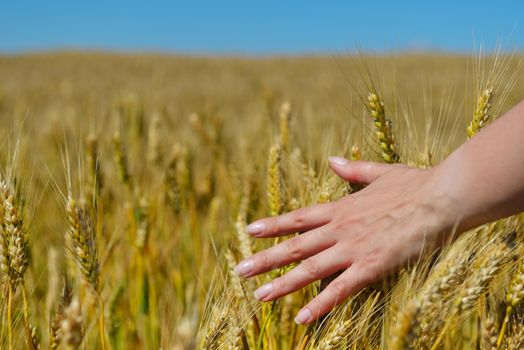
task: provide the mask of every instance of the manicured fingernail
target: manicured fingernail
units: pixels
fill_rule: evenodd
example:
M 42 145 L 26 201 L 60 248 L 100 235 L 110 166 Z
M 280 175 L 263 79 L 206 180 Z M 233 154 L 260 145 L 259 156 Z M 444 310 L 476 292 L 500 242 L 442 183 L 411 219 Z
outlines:
M 253 235 L 255 235 L 263 232 L 265 225 L 263 222 L 255 222 L 253 223 L 252 223 L 246 227 L 247 232 Z
M 333 164 L 341 166 L 343 166 L 349 163 L 350 162 L 346 159 L 341 157 L 331 156 L 333 157 L 329 157 L 329 161 Z
M 308 308 L 303 308 L 305 309 L 300 310 L 296 317 L 295 318 L 295 322 L 298 324 L 305 324 L 311 317 L 311 313 Z
M 254 265 L 254 261 L 250 259 L 246 259 L 248 260 L 241 261 L 235 268 L 235 271 L 238 275 L 243 276 L 249 273 L 253 269 Z
M 273 286 L 271 282 L 265 284 L 259 288 L 254 292 L 254 295 L 256 299 L 261 300 L 263 299 L 272 293 L 273 289 Z

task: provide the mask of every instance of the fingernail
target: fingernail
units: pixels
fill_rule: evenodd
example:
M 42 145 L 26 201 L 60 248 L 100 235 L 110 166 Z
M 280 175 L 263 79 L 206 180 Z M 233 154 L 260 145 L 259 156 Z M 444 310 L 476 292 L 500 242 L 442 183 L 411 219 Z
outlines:
M 261 300 L 263 299 L 272 293 L 273 289 L 273 286 L 271 282 L 265 284 L 259 288 L 254 292 L 254 295 L 256 299 Z
M 341 157 L 331 156 L 333 157 L 329 157 L 329 161 L 334 164 L 336 165 L 343 166 L 347 164 L 348 164 L 349 161 L 346 159 Z
M 254 261 L 250 259 L 248 259 L 241 262 L 235 267 L 235 271 L 239 276 L 243 276 L 249 273 L 253 269 L 254 265 Z
M 247 232 L 253 235 L 257 234 L 262 233 L 265 227 L 265 224 L 262 222 L 256 222 L 252 223 L 246 227 Z
M 308 308 L 303 308 L 305 309 L 300 310 L 296 317 L 295 318 L 295 322 L 298 324 L 305 324 L 311 317 L 311 313 Z

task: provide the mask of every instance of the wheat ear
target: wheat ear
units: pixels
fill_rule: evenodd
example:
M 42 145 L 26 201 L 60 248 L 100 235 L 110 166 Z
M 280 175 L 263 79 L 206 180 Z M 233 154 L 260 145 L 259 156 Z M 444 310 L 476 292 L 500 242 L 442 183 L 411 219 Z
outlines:
M 472 120 L 467 128 L 468 139 L 472 137 L 476 134 L 491 121 L 490 109 L 492 105 L 494 92 L 492 87 L 487 87 L 481 94 L 477 99 L 476 105 L 474 113 Z
M 498 350 L 497 343 L 497 328 L 494 320 L 491 315 L 487 315 L 485 319 L 482 323 L 483 328 L 482 329 L 482 341 L 483 345 L 482 349 L 491 350 Z
M 118 169 L 120 181 L 127 186 L 131 186 L 131 177 L 126 149 L 121 137 L 120 132 L 117 131 L 113 136 L 113 143 L 115 154 L 115 161 Z
M 84 337 L 83 320 L 80 303 L 76 297 L 64 310 L 64 314 L 63 318 L 60 323 L 60 332 L 62 339 L 62 343 L 66 349 L 74 350 L 79 349 Z
M 290 149 L 290 133 L 291 111 L 291 104 L 288 102 L 284 102 L 280 108 L 279 119 L 279 135 L 282 146 L 284 152 L 288 152 Z
M 88 209 L 80 205 L 69 195 L 67 200 L 66 207 L 67 222 L 66 239 L 69 250 L 72 256 L 88 285 L 90 285 L 95 293 L 99 293 L 99 266 L 96 243 L 96 239 L 92 219 L 89 214 Z
M 509 289 L 506 296 L 506 307 L 505 316 L 503 320 L 501 328 L 498 336 L 497 345 L 499 347 L 501 346 L 507 326 L 510 320 L 510 317 L 515 307 L 519 305 L 524 298 L 524 256 L 521 256 L 518 261 L 517 265 L 517 269 L 514 273 L 512 277 Z
M 4 181 L 0 182 L 0 197 L 3 215 L 2 226 L 2 231 L 3 241 L 0 245 L 2 248 L 2 265 L 6 265 L 4 261 L 8 260 L 7 268 L 3 266 L 1 270 L 7 272 L 9 282 L 15 290 L 18 284 L 23 282 L 23 276 L 29 264 L 29 235 L 23 224 L 23 219 L 20 207 L 15 198 L 15 190 Z M 7 246 L 7 259 L 5 249 Z
M 281 162 L 282 154 L 282 150 L 281 143 L 277 140 L 271 147 L 269 151 L 267 171 L 267 193 L 270 212 L 273 217 L 279 215 L 283 212 L 284 208 L 285 199 L 282 175 L 282 166 Z
M 61 342 L 62 338 L 60 328 L 61 323 L 65 316 L 64 317 L 65 308 L 71 304 L 72 298 L 72 294 L 71 287 L 68 281 L 65 280 L 60 299 L 55 309 L 53 317 L 50 325 L 49 334 L 49 349 L 57 349 Z
M 399 162 L 400 158 L 397 152 L 397 148 L 393 133 L 391 120 L 387 119 L 383 102 L 376 93 L 372 92 L 368 94 L 367 102 L 367 106 L 373 119 L 374 125 L 376 129 L 376 135 L 380 143 L 381 155 L 384 161 L 388 163 L 395 163 Z

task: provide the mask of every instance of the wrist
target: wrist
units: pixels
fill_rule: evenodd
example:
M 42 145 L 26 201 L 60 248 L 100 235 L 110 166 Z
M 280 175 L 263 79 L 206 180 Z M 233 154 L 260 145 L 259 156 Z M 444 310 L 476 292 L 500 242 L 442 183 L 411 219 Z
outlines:
M 444 241 L 451 237 L 455 236 L 469 228 L 469 218 L 467 214 L 469 211 L 466 201 L 460 197 L 460 192 L 456 191 L 454 179 L 456 175 L 453 170 L 453 167 L 444 162 L 435 167 L 428 169 L 428 177 L 426 189 L 426 204 L 431 210 L 432 226 L 439 236 L 439 241 Z

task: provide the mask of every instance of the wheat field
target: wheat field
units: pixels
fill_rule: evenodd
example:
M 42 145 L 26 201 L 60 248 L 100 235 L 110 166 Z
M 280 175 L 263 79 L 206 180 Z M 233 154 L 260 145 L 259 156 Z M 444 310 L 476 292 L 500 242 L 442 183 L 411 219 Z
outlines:
M 328 170 L 328 156 L 340 155 L 355 159 L 402 163 L 431 168 L 490 121 L 524 98 L 524 88 L 519 55 L 455 55 L 433 54 L 297 56 L 281 57 L 198 57 L 162 55 L 59 52 L 0 57 L 0 349 L 520 349 L 524 348 L 524 222 L 521 215 L 501 220 L 463 234 L 454 243 L 354 295 L 313 326 L 298 326 L 292 321 L 301 306 L 322 288 L 319 282 L 272 303 L 261 303 L 252 298 L 254 288 L 287 271 L 287 267 L 250 280 L 241 279 L 232 271 L 237 262 L 275 241 L 254 239 L 245 232 L 247 222 L 348 195 L 360 188 L 342 181 Z

